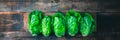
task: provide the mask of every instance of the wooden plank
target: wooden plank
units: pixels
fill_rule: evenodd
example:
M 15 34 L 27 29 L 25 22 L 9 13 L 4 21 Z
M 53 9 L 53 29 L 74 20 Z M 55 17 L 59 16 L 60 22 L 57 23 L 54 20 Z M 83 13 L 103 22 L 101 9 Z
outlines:
M 73 9 L 77 10 L 81 12 L 89 11 L 96 12 L 119 12 L 119 8 L 120 10 L 119 6 L 119 2 L 117 1 L 107 1 L 106 3 L 106 0 L 105 1 L 101 0 L 95 1 L 97 0 L 33 0 L 35 1 L 31 0 L 20 0 L 22 1 L 16 0 L 11 0 L 7 1 L 9 0 L 6 1 L 0 0 L 0 5 L 3 5 L 1 6 L 0 7 L 0 9 L 3 9 L 1 10 L 0 11 L 12 11 L 16 12 L 14 11 L 28 12 L 34 9 L 37 9 L 48 12 L 53 11 L 61 10 L 61 11 L 65 10 L 64 11 L 69 9 Z M 76 5 L 78 6 L 75 6 Z
M 3 9 L 1 10 L 0 11 L 6 11 L 19 12 L 29 12 L 35 9 L 42 10 L 40 11 L 46 12 L 59 11 L 65 12 L 66 11 L 70 9 L 72 9 L 76 10 L 80 12 L 87 12 L 85 11 L 93 12 L 97 12 L 98 11 L 97 8 L 98 10 L 97 6 L 97 2 L 69 2 L 65 3 L 67 2 L 52 3 L 38 2 L 11 2 L 7 3 L 5 2 L 1 2 L 0 5 L 3 5 L 1 6 L 0 7 L 0 9 Z
M 26 24 L 25 15 L 25 13 L 23 12 L 0 12 L 0 31 L 3 32 L 16 31 L 25 31 L 23 28 L 27 25 L 23 25 Z M 26 14 L 26 16 L 27 16 L 27 15 Z M 25 20 L 25 21 L 24 22 L 24 20 Z
M 5 36 L 0 37 L 1 38 L 5 39 L 6 38 L 13 38 L 14 40 L 14 38 L 27 39 L 36 39 L 49 40 L 47 39 L 56 40 L 71 40 L 76 39 L 74 40 L 86 39 L 93 40 L 91 39 L 95 37 L 94 36 L 86 37 L 82 37 L 81 35 L 77 35 L 73 37 L 69 36 L 66 36 L 59 38 L 54 35 L 50 35 L 49 37 L 45 37 L 41 35 L 42 36 L 38 36 L 34 37 L 29 34 L 30 33 L 24 32 L 3 32 L 0 34 Z
M 98 23 L 97 27 L 97 31 L 100 32 L 120 32 L 119 29 L 120 31 L 120 26 L 119 28 L 120 24 L 119 21 L 120 23 L 119 19 L 120 21 L 120 12 L 99 12 L 97 15 L 97 25 Z
M 59 38 L 54 35 L 50 35 L 49 37 L 45 37 L 40 34 L 40 36 L 36 36 L 36 37 L 31 36 L 28 32 L 0 32 L 0 39 L 7 39 L 5 40 L 10 39 L 14 39 L 18 40 L 19 39 L 24 40 L 24 39 L 28 40 L 29 38 L 29 40 L 33 39 L 36 40 L 34 39 L 41 40 L 49 40 L 47 39 L 52 40 L 97 40 L 104 39 L 102 40 L 109 39 L 114 39 L 116 38 L 112 38 L 115 37 L 117 38 L 115 39 L 120 39 L 119 36 L 120 36 L 120 32 L 112 32 L 111 34 L 111 32 L 97 33 L 93 33 L 93 34 L 86 37 L 83 37 L 79 34 L 73 37 L 65 35 L 64 37 Z
M 6 0 L 8 1 L 4 0 L 0 0 L 0 2 L 47 2 L 45 3 L 53 2 L 57 2 L 55 3 L 62 2 L 76 2 L 87 1 L 88 2 L 95 1 L 97 0 L 90 0 L 92 1 L 88 0 Z

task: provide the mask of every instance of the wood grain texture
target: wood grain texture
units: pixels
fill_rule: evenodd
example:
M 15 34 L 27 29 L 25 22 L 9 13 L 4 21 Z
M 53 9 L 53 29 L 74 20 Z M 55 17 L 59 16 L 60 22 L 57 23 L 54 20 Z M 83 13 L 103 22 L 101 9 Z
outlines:
M 65 35 L 64 37 L 59 38 L 54 35 L 50 35 L 49 37 L 45 37 L 42 35 L 36 36 L 34 37 L 29 34 L 29 32 L 0 32 L 0 39 L 9 40 L 9 39 L 14 40 L 115 40 L 116 38 L 116 40 L 120 39 L 119 36 L 120 36 L 120 32 L 112 32 L 111 34 L 111 32 L 97 33 L 93 33 L 93 34 L 86 37 L 83 37 L 79 34 L 77 34 L 77 35 L 73 37 Z
M 95 33 L 93 33 L 87 37 L 82 37 L 79 33 L 75 36 L 73 37 L 66 35 L 64 37 L 58 38 L 53 34 L 52 33 L 49 37 L 45 37 L 40 34 L 40 35 L 35 37 L 31 36 L 32 35 L 28 32 L 27 27 L 27 16 L 25 15 L 29 14 L 27 13 L 35 9 L 37 9 L 42 11 L 46 14 L 44 15 L 53 15 L 53 12 L 58 11 L 66 12 L 67 10 L 72 9 L 76 10 L 80 12 L 90 12 L 96 21 L 97 23 L 97 19 L 98 17 L 96 16 L 98 12 L 119 12 L 120 11 L 118 7 L 120 6 L 116 6 L 118 2 L 112 2 L 114 1 L 110 2 L 105 2 L 102 0 L 101 1 L 99 0 L 98 1 L 94 0 L 6 0 L 8 1 L 4 0 L 0 0 L 0 12 L 1 10 L 0 15 L 0 40 L 120 40 L 120 34 L 119 32 L 115 32 L 113 31 L 107 32 L 107 28 L 105 28 L 104 24 L 103 26 L 104 30 L 102 30 L 101 26 L 99 24 L 99 27 L 96 27 L 95 31 L 93 32 Z M 113 28 L 112 26 L 111 30 L 115 30 L 117 28 L 114 28 L 115 26 Z M 100 28 L 101 28 L 99 31 L 98 32 L 98 28 Z M 101 23 L 102 25 L 102 22 L 105 20 L 102 20 Z M 117 25 L 115 25 L 118 26 L 117 29 L 120 27 Z M 111 13 L 107 13 L 109 14 Z M 110 23 L 109 25 L 111 25 Z M 104 31 L 106 32 L 103 32 Z
M 97 12 L 98 10 L 97 11 L 98 7 L 97 9 L 97 3 L 95 2 L 69 2 L 65 3 L 67 2 L 52 3 L 38 2 L 1 2 L 0 5 L 3 5 L 1 6 L 0 7 L 0 9 L 3 9 L 1 10 L 0 11 L 7 11 L 20 12 L 29 12 L 36 9 L 40 10 L 44 12 L 49 12 L 56 11 L 60 11 L 64 12 L 70 9 L 72 9 L 76 10 L 80 12 L 90 11 L 91 12 Z
M 95 0 L 0 0 L 0 2 L 47 2 L 45 3 L 52 2 L 75 2 L 86 1 L 86 2 L 97 1 Z
M 94 12 L 119 12 L 119 8 L 120 10 L 119 6 L 120 8 L 119 3 L 120 2 L 111 2 L 107 1 L 109 2 L 99 1 L 90 1 L 92 0 L 88 1 L 90 0 L 86 1 L 80 1 L 76 2 L 78 1 L 73 2 L 75 1 L 71 1 L 67 0 L 69 1 L 65 0 L 63 0 L 57 1 L 59 2 L 52 0 L 54 1 L 50 0 L 49 1 L 47 0 L 43 0 L 45 1 L 40 0 L 42 1 L 35 1 L 29 2 L 31 1 L 25 2 L 19 2 L 21 1 L 15 2 L 0 2 L 0 6 L 1 4 L 0 8 L 1 10 L 0 11 L 6 11 L 21 12 L 30 12 L 32 10 L 36 9 L 46 12 L 58 11 L 58 10 L 62 11 L 66 11 L 67 10 L 72 9 L 76 10 L 80 12 L 87 12 L 85 11 Z
M 25 15 L 23 15 L 27 13 L 21 12 L 0 12 L 0 31 L 3 32 L 16 31 L 26 31 L 23 29 L 25 26 L 26 22 L 24 21 L 25 19 Z M 26 16 L 27 16 L 27 15 L 26 14 Z
M 12 11 L 17 12 L 15 11 L 20 12 L 18 11 L 23 12 L 28 12 L 34 9 L 42 10 L 43 11 L 48 12 L 60 10 L 63 11 L 70 9 L 74 9 L 79 11 L 82 12 L 88 11 L 97 12 L 119 12 L 120 7 L 119 9 L 120 5 L 119 7 L 119 0 L 118 1 L 114 0 L 116 1 L 112 0 L 114 1 L 100 0 L 6 0 L 8 1 L 4 0 L 0 0 L 0 6 L 1 4 L 0 9 L 3 9 L 1 10 L 0 11 Z

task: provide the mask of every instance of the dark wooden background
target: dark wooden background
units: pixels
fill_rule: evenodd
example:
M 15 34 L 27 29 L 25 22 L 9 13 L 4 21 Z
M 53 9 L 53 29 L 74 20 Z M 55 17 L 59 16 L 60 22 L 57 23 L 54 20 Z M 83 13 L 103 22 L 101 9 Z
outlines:
M 0 40 L 120 40 L 120 14 L 119 13 L 120 9 L 119 11 L 120 8 L 118 0 L 114 0 L 113 2 L 113 0 L 109 1 L 105 0 L 33 0 L 35 1 L 31 0 L 10 0 L 4 1 L 6 0 L 0 0 Z M 57 38 L 56 36 L 52 34 L 48 37 L 45 37 L 41 35 L 35 37 L 31 36 L 31 35 L 27 30 L 27 14 L 31 11 L 35 9 L 37 9 L 42 11 L 47 15 L 52 15 L 54 11 L 60 11 L 65 12 L 66 10 L 73 9 L 78 11 L 82 13 L 86 12 L 90 12 L 92 14 L 96 21 L 97 25 L 96 30 L 92 33 L 94 34 L 92 34 L 87 37 L 83 37 L 78 33 L 75 37 L 71 37 L 67 35 L 65 35 L 65 36 L 61 38 Z

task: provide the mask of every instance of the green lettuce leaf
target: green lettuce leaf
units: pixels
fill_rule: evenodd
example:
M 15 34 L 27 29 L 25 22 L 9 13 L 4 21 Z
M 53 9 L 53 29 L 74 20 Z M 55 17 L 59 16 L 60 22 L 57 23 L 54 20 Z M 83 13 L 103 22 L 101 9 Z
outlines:
M 50 35 L 51 31 L 51 20 L 50 16 L 45 16 L 42 20 L 42 33 L 45 37 Z
M 60 12 L 55 12 L 53 19 L 53 24 L 54 32 L 57 37 L 60 37 L 64 36 L 65 32 L 65 20 L 64 15 Z

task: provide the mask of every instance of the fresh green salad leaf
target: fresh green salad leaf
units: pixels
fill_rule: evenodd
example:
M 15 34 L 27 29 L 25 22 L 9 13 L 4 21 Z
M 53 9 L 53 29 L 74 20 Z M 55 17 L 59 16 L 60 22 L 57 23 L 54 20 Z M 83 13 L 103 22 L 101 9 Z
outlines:
M 57 37 L 61 37 L 64 36 L 65 32 L 65 20 L 64 16 L 61 12 L 57 12 L 54 14 L 53 21 L 54 32 Z
M 42 20 L 42 34 L 45 36 L 49 36 L 51 32 L 51 21 L 52 21 L 50 17 L 51 16 L 45 16 Z
M 78 29 L 78 24 L 81 18 L 80 12 L 79 14 L 77 11 L 72 10 L 68 10 L 66 13 L 66 17 L 67 25 L 68 34 L 71 36 L 75 36 L 76 33 L 77 35 Z
M 40 29 L 41 25 L 40 23 L 41 23 L 42 16 L 42 12 L 37 10 L 35 10 L 31 12 L 28 14 L 28 31 L 33 35 L 31 36 L 36 36 L 40 33 L 38 32 L 41 32 L 41 27 Z
M 96 24 L 94 20 L 90 14 L 89 13 L 85 13 L 84 17 L 82 18 L 80 24 L 81 24 L 80 31 L 82 35 L 83 36 L 87 36 L 93 32 L 95 28 Z

